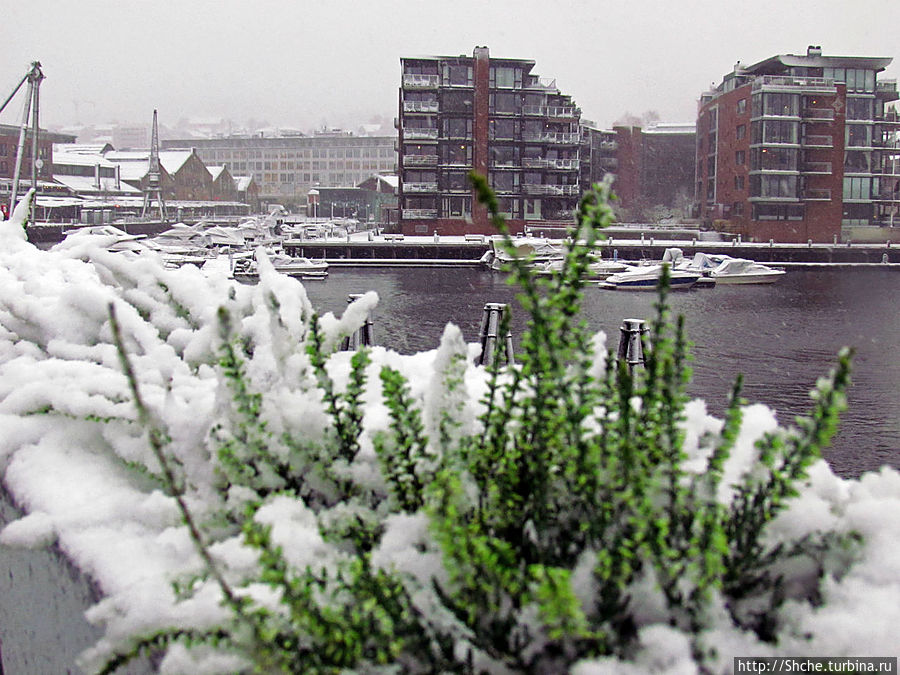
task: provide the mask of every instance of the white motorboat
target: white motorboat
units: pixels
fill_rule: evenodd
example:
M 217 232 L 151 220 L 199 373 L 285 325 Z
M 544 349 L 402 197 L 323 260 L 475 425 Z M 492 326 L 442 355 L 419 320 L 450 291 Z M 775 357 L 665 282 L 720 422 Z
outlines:
M 601 285 L 606 288 L 642 290 L 656 290 L 663 268 L 663 264 L 638 265 L 623 272 L 610 275 Z M 670 286 L 673 290 L 679 290 L 691 288 L 701 279 L 701 272 L 675 268 L 669 270 Z
M 785 274 L 784 270 L 770 267 L 748 259 L 734 258 L 725 258 L 720 264 L 709 271 L 709 276 L 715 280 L 717 284 L 751 284 L 774 283 Z
M 327 277 L 329 264 L 323 260 L 314 260 L 303 257 L 294 257 L 281 253 L 269 254 L 269 259 L 276 271 L 291 277 L 309 279 Z M 249 258 L 239 258 L 234 261 L 233 277 L 238 280 L 257 280 L 259 276 L 257 262 Z
M 607 279 L 610 275 L 623 272 L 631 268 L 632 266 L 617 260 L 610 260 L 596 259 L 589 262 L 585 277 L 586 279 L 594 281 L 601 281 Z M 563 262 L 563 258 L 557 258 L 542 263 L 536 264 L 535 269 L 536 273 L 542 275 L 549 275 L 558 272 L 562 269 Z
M 518 238 L 514 240 L 515 252 L 514 256 L 501 245 L 501 240 L 495 237 L 491 239 L 491 247 L 481 260 L 491 269 L 497 271 L 506 271 L 508 263 L 514 258 L 523 259 L 536 266 L 545 264 L 555 260 L 562 260 L 565 252 L 561 246 L 545 239 L 531 238 Z

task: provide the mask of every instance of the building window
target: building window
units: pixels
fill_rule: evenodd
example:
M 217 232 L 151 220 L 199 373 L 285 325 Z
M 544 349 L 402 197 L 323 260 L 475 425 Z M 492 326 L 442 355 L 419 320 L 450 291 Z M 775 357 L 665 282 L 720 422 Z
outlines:
M 444 83 L 449 85 L 464 86 L 472 86 L 472 67 L 467 65 L 444 64 L 443 75 Z
M 512 145 L 491 145 L 489 148 L 491 166 L 519 166 L 520 162 L 519 157 L 519 147 Z
M 869 177 L 845 177 L 843 180 L 843 200 L 871 200 L 873 192 L 877 192 L 878 179 Z
M 798 171 L 798 153 L 797 149 L 791 148 L 783 148 L 764 147 L 760 148 L 751 148 L 751 170 L 765 170 Z
M 500 214 L 508 218 L 519 218 L 520 201 L 519 199 L 504 197 L 500 197 L 498 200 L 498 208 Z
M 751 142 L 754 144 L 797 144 L 799 135 L 799 126 L 798 122 L 777 120 L 760 120 L 751 123 Z
M 871 173 L 871 163 L 872 153 L 865 151 L 845 151 L 844 156 L 844 167 L 845 173 Z
M 804 208 L 802 204 L 773 204 L 759 203 L 752 206 L 752 219 L 759 221 L 799 221 L 804 219 Z
M 847 124 L 845 127 L 845 144 L 849 147 L 872 147 L 872 127 L 864 124 Z
M 736 139 L 739 140 L 746 138 L 746 125 L 742 124 L 737 126 L 736 131 Z
M 446 138 L 472 138 L 472 126 L 473 122 L 471 118 L 458 118 L 452 117 L 444 120 L 444 134 Z
M 472 146 L 468 144 L 454 143 L 441 146 L 441 161 L 445 164 L 471 165 L 472 161 Z
M 490 139 L 495 139 L 514 140 L 518 139 L 520 126 L 518 120 L 510 119 L 492 119 L 489 124 L 490 126 Z
M 514 93 L 497 92 L 490 94 L 490 99 L 489 103 L 491 112 L 498 113 L 521 113 L 521 96 Z
M 734 184 L 735 190 L 742 191 L 745 187 L 745 175 L 736 175 L 734 178 Z
M 846 116 L 848 120 L 874 120 L 874 103 L 873 99 L 856 97 L 847 97 L 847 103 Z
M 511 67 L 492 66 L 490 70 L 490 86 L 502 88 L 521 88 L 522 81 L 521 70 Z
M 739 166 L 743 166 L 746 161 L 746 154 L 744 150 L 739 150 L 735 152 L 735 164 Z
M 736 107 L 737 114 L 745 114 L 747 107 L 747 99 L 738 99 Z
M 737 201 L 732 204 L 732 215 L 737 216 L 743 216 L 744 210 L 744 202 Z
M 751 175 L 750 180 L 750 197 L 761 197 L 777 199 L 798 199 L 798 177 L 795 175 Z
M 443 212 L 444 216 L 453 217 L 465 217 L 471 215 L 471 208 L 470 197 L 456 196 L 452 197 L 446 197 L 442 199 Z

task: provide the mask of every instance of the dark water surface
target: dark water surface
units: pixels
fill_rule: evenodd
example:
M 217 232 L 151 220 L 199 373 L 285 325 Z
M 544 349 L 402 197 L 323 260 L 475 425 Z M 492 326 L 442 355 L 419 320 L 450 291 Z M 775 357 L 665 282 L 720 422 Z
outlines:
M 694 357 L 691 395 L 704 398 L 711 413 L 721 415 L 735 375 L 744 373 L 744 398 L 772 406 L 783 425 L 810 410 L 809 390 L 833 367 L 839 349 L 846 345 L 856 349 L 849 409 L 843 416 L 838 434 L 826 457 L 838 474 L 852 477 L 887 464 L 900 468 L 900 271 L 887 268 L 826 268 L 791 270 L 775 285 L 728 286 L 672 293 L 672 313 L 683 314 Z M 436 348 L 446 322 L 458 324 L 468 342 L 477 341 L 483 307 L 486 302 L 512 302 L 514 337 L 521 335 L 526 319 L 515 299 L 515 290 L 505 283 L 505 275 L 469 268 L 363 269 L 332 267 L 326 281 L 305 281 L 306 291 L 318 312 L 343 312 L 348 294 L 376 290 L 380 299 L 374 318 L 376 342 L 405 354 Z M 609 346 L 616 347 L 623 318 L 652 319 L 655 293 L 586 288 L 583 306 L 590 327 L 607 332 Z

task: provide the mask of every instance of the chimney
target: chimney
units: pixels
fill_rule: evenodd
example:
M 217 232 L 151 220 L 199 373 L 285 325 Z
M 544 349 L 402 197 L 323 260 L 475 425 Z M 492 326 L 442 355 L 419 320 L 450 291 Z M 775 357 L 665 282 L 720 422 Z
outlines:
M 807 57 L 818 56 L 822 56 L 822 50 L 821 46 L 809 45 L 807 49 Z

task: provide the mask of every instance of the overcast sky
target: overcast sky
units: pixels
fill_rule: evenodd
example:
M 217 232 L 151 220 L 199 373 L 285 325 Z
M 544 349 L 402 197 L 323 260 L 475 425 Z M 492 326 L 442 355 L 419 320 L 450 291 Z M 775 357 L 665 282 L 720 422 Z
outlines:
M 36 0 L 4 3 L 0 61 L 0 101 L 5 100 L 33 60 L 41 61 L 46 78 L 41 87 L 41 124 L 56 127 L 76 123 L 149 122 L 156 107 L 163 125 L 191 117 L 228 117 L 241 125 L 250 119 L 307 130 L 324 125 L 352 127 L 378 116 L 390 119 L 396 115 L 401 56 L 470 54 L 476 45 L 488 45 L 492 55 L 535 60 L 534 74 L 556 79 L 561 90 L 574 98 L 585 117 L 606 128 L 623 115 L 655 111 L 667 122 L 694 122 L 697 97 L 740 61 L 750 64 L 780 53 L 804 54 L 808 44 L 821 45 L 825 54 L 899 57 L 900 0 L 445 0 L 441 2 L 404 0 L 183 0 Z M 22 93 L 0 115 L 0 123 L 19 124 Z M 897 77 L 900 65 L 895 61 L 881 77 Z

